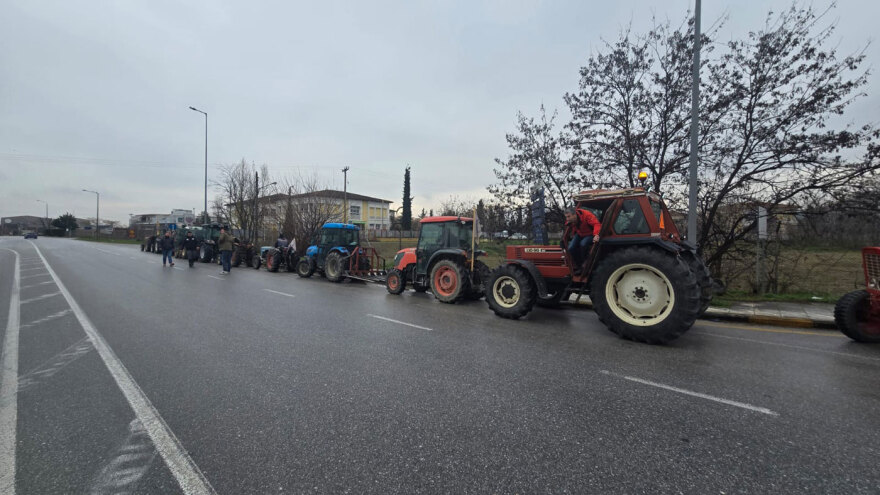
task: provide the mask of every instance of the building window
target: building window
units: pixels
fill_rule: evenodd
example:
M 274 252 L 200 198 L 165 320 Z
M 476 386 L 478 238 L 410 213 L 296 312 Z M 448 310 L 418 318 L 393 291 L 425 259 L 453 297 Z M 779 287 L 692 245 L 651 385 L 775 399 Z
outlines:
M 350 216 L 355 218 L 359 218 L 361 214 L 361 207 L 357 205 L 350 205 L 349 208 L 349 214 Z

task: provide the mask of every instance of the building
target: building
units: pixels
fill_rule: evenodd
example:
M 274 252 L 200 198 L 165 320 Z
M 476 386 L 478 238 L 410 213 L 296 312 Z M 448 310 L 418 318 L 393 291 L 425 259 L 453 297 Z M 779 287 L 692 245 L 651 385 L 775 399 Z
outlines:
M 46 218 L 35 216 L 26 215 L 20 216 L 3 217 L 0 221 L 0 235 L 22 235 L 29 232 L 44 232 L 46 228 Z
M 391 201 L 349 192 L 347 193 L 348 215 L 343 216 L 343 203 L 347 195 L 343 191 L 331 190 L 327 189 L 313 192 L 293 195 L 277 194 L 260 198 L 261 203 L 268 203 L 272 209 L 279 213 L 284 211 L 288 201 L 292 202 L 298 207 L 326 208 L 332 210 L 331 221 L 342 222 L 344 219 L 360 227 L 364 230 L 387 230 L 391 228 L 390 213 L 390 207 Z
M 170 225 L 181 226 L 190 226 L 197 222 L 193 210 L 179 209 L 173 209 L 170 214 L 157 213 L 137 214 L 131 215 L 129 225 L 133 227 L 139 225 L 154 225 L 159 224 L 160 228 L 166 228 Z

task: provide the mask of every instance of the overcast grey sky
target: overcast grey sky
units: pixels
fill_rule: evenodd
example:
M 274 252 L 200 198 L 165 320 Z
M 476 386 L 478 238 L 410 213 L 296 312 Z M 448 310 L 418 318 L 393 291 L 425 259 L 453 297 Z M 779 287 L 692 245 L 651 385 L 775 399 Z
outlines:
M 504 135 L 514 128 L 517 109 L 533 115 L 541 104 L 562 110 L 562 95 L 577 88 L 577 71 L 593 49 L 631 22 L 638 31 L 651 23 L 651 15 L 680 20 L 693 0 L 544 1 L 242 2 L 211 0 L 176 2 L 161 0 L 116 2 L 4 0 L 0 10 L 0 216 L 43 213 L 46 199 L 53 217 L 66 211 L 93 217 L 95 198 L 80 189 L 98 189 L 102 195 L 102 216 L 126 221 L 129 213 L 166 212 L 173 208 L 202 209 L 204 117 L 187 109 L 190 104 L 209 113 L 209 170 L 243 159 L 267 165 L 275 176 L 300 171 L 319 174 L 332 186 L 342 189 L 341 167 L 350 165 L 349 190 L 400 202 L 403 168 L 412 165 L 415 207 L 432 208 L 451 194 L 477 198 L 493 180 L 493 158 L 507 155 Z M 839 49 L 849 54 L 872 39 L 880 13 L 880 2 L 843 0 L 828 20 L 839 20 Z M 761 28 L 767 10 L 788 8 L 790 1 L 704 1 L 704 26 L 726 13 L 729 17 L 721 39 Z M 867 97 L 848 117 L 859 123 L 877 115 L 876 77 L 872 75 Z M 868 48 L 869 66 L 878 61 L 876 44 Z

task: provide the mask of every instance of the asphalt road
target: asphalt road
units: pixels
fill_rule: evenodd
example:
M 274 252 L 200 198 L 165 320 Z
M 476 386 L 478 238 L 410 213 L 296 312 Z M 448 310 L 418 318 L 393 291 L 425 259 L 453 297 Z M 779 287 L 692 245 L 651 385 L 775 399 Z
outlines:
M 590 310 L 537 310 L 518 323 L 498 318 L 481 302 L 444 306 L 427 294 L 388 295 L 382 286 L 359 283 L 333 284 L 322 279 L 241 268 L 224 277 L 214 265 L 162 267 L 160 256 L 139 252 L 137 247 L 54 239 L 0 238 L 0 331 L 5 331 L 0 397 L 0 493 L 205 493 L 835 493 L 880 493 L 880 347 L 855 344 L 837 333 L 701 321 L 671 346 L 649 346 L 621 340 L 606 330 Z

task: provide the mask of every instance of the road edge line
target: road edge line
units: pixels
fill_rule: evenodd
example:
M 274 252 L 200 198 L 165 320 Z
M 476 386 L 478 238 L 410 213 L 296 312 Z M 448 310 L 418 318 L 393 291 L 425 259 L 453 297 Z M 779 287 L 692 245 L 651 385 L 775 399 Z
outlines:
M 13 283 L 10 296 L 10 307 L 0 363 L 0 369 L 3 373 L 0 377 L 0 392 L 10 400 L 0 401 L 0 492 L 11 495 L 15 495 L 16 453 L 18 374 L 20 316 L 20 253 L 7 248 L 3 248 L 15 254 L 15 266 L 13 272 Z
M 67 289 L 36 245 L 31 242 L 82 327 L 89 338 L 137 417 L 144 426 L 155 446 L 184 493 L 215 495 L 216 493 L 210 483 L 189 455 L 178 439 L 112 349 L 103 338 Z

